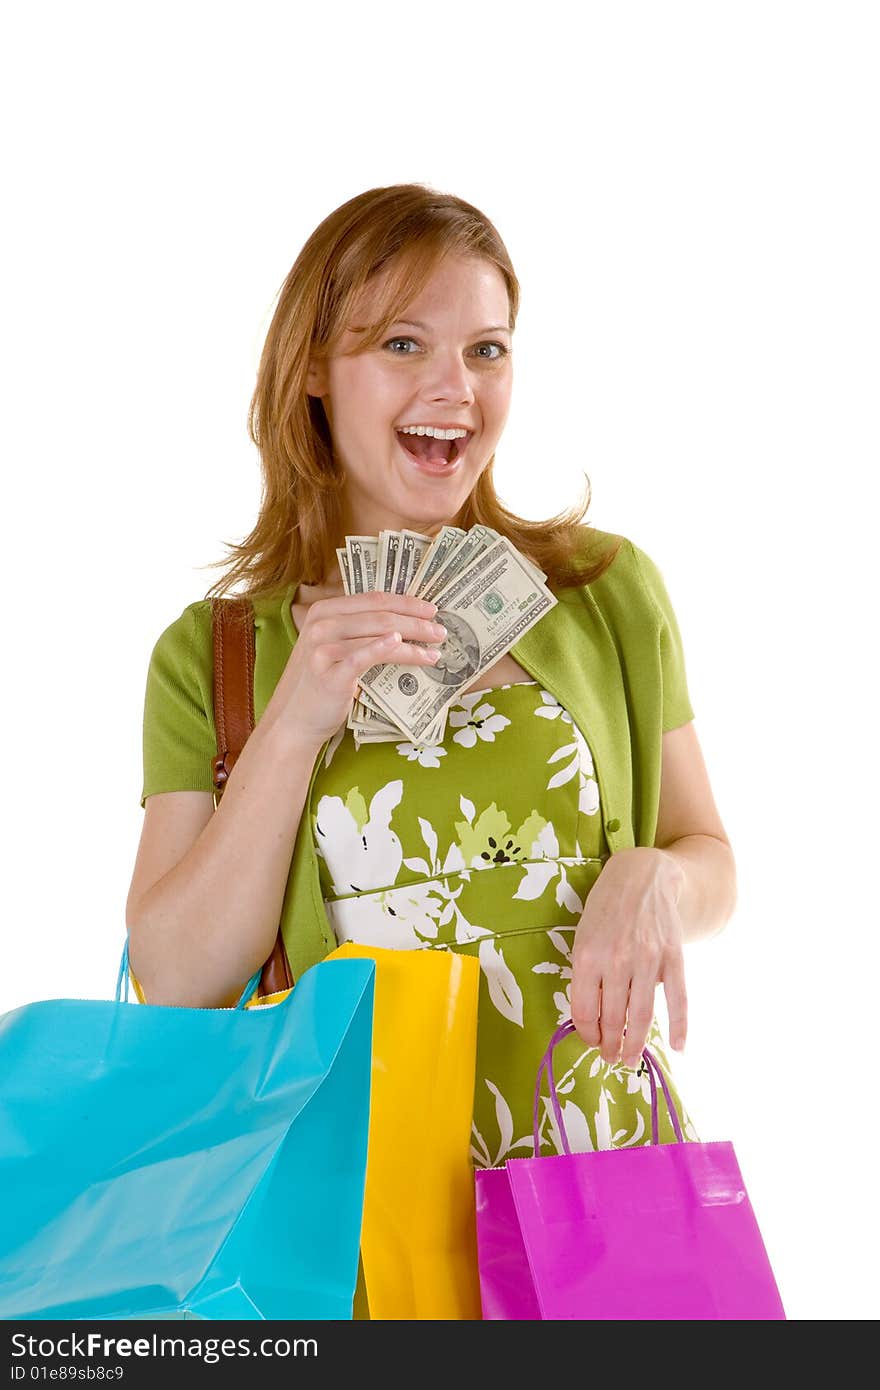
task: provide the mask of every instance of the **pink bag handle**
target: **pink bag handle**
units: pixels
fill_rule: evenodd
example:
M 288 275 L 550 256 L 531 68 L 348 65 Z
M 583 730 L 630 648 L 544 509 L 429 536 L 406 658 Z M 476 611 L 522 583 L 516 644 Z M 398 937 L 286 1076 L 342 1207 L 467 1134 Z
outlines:
M 538 1157 L 540 1144 L 539 1138 L 541 1087 L 543 1075 L 547 1075 L 549 1093 L 565 1154 L 571 1153 L 555 1083 L 552 1065 L 552 1054 L 558 1042 L 575 1031 L 574 1023 L 567 1019 L 552 1035 L 547 1050 L 539 1063 L 536 1080 L 533 1117 L 534 1154 Z M 658 1099 L 655 1072 L 660 1081 L 670 1117 L 676 1136 L 676 1142 L 685 1142 L 677 1110 L 662 1069 L 654 1056 L 646 1047 L 642 1053 L 648 1072 L 651 1094 L 652 1145 L 658 1145 L 659 1139 Z

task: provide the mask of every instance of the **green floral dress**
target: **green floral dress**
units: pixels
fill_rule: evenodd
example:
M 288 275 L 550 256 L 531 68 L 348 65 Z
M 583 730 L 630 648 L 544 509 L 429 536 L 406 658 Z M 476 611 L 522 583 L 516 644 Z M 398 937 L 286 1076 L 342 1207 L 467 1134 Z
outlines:
M 570 1016 L 571 956 L 574 932 L 588 894 L 608 857 L 593 759 L 584 736 L 555 697 L 532 680 L 464 694 L 450 707 L 443 745 L 420 749 L 408 742 L 355 745 L 351 731 L 341 731 L 331 743 L 314 784 L 310 811 L 325 906 L 337 940 L 388 948 L 451 950 L 479 957 L 481 969 L 471 1157 L 475 1167 L 491 1167 L 533 1153 L 533 1103 L 536 1069 L 554 1029 Z M 570 1148 L 575 1152 L 650 1143 L 650 1087 L 645 1071 L 604 1063 L 598 1050 L 572 1034 L 555 1048 L 554 1067 Z M 687 1139 L 698 1137 L 677 1095 L 656 1017 L 647 1042 L 665 1069 Z M 552 1108 L 545 1099 L 541 1121 L 541 1154 L 563 1152 Z M 660 1141 L 674 1142 L 674 1133 L 660 1097 Z

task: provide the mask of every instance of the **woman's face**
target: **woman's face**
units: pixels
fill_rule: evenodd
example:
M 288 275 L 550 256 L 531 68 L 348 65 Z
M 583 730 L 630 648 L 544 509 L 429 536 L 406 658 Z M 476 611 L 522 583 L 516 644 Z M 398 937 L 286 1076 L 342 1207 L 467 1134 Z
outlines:
M 448 257 L 378 346 L 358 355 L 343 355 L 359 342 L 359 335 L 346 331 L 338 354 L 310 368 L 308 390 L 323 401 L 337 456 L 344 469 L 343 515 L 346 534 L 377 534 L 379 530 L 409 528 L 431 533 L 455 519 L 496 448 L 509 412 L 512 384 L 512 338 L 508 329 L 509 305 L 505 281 L 494 265 L 481 259 Z M 473 434 L 459 442 L 459 456 L 449 463 L 420 463 L 407 453 L 396 430 L 405 425 L 466 426 Z M 353 318 L 354 325 L 370 324 L 373 286 L 367 286 Z

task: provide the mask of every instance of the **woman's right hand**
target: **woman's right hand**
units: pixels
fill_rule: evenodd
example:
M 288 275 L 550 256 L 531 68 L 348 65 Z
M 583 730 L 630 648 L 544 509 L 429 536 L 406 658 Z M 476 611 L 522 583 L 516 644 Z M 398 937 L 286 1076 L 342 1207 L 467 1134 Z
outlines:
M 447 631 L 432 621 L 437 605 L 411 595 L 380 592 L 369 592 L 317 600 L 310 605 L 289 659 L 271 699 L 276 718 L 287 724 L 295 738 L 318 750 L 346 721 L 361 675 L 374 664 L 386 662 L 434 666 Z M 413 643 L 432 644 L 425 647 Z

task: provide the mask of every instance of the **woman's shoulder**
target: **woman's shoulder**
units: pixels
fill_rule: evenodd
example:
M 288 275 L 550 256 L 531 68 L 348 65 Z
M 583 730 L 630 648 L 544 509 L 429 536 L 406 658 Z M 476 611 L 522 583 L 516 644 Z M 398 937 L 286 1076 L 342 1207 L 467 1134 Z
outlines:
M 213 647 L 210 603 L 204 600 L 195 600 L 187 605 L 161 629 L 153 644 L 149 660 L 148 687 L 148 706 L 166 698 L 177 699 L 184 698 L 193 704 L 207 709 L 212 680 L 213 660 Z
M 637 575 L 636 560 L 638 549 L 628 536 L 599 529 L 591 525 L 582 524 L 578 527 L 573 546 L 573 558 L 580 572 L 590 568 L 595 572 L 585 583 L 570 585 L 575 592 L 589 588 L 596 596 L 607 590 L 612 590 L 634 579 Z
M 669 598 L 662 570 L 650 553 L 628 536 L 600 530 L 591 526 L 583 526 L 577 544 L 577 561 L 594 561 L 599 574 L 586 584 L 559 593 L 559 597 L 576 602 L 587 594 L 601 608 L 613 611 L 618 621 L 628 617 L 634 624 L 640 623 L 647 609 L 655 619 L 664 619 L 668 615 Z
M 206 627 L 210 628 L 212 620 L 210 600 L 194 600 L 185 606 L 160 632 L 155 642 L 154 653 L 162 653 L 184 657 L 191 655 L 200 634 L 204 633 Z
M 575 545 L 578 560 L 599 560 L 610 555 L 610 560 L 605 573 L 613 571 L 616 578 L 624 573 L 637 575 L 645 565 L 649 567 L 654 563 L 644 548 L 640 546 L 629 536 L 600 529 L 591 525 L 582 524 L 577 528 L 578 534 Z
M 192 657 L 213 649 L 213 633 L 215 600 L 210 597 L 192 600 L 161 632 L 156 643 L 157 647 L 170 652 L 188 653 Z M 220 604 L 248 597 L 253 618 L 257 625 L 276 623 L 281 626 L 282 609 L 287 591 L 274 595 L 254 597 L 232 594 L 217 600 Z

